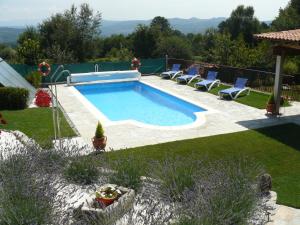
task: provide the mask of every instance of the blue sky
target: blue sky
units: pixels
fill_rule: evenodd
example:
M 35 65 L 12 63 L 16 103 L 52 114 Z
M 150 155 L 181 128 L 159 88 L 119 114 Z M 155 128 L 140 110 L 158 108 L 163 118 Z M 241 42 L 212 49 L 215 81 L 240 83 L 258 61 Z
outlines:
M 233 9 L 241 4 L 254 6 L 256 16 L 261 20 L 273 20 L 278 14 L 280 7 L 285 7 L 290 0 L 91 0 L 87 1 L 81 0 L 0 0 L 0 25 L 19 25 L 29 23 L 39 22 L 57 12 L 61 12 L 65 9 L 70 7 L 72 3 L 77 4 L 85 2 L 89 3 L 96 11 L 100 11 L 102 13 L 103 19 L 114 20 L 150 19 L 158 15 L 170 18 L 178 17 L 183 18 L 187 18 L 196 17 L 201 18 L 224 17 L 228 17 Z

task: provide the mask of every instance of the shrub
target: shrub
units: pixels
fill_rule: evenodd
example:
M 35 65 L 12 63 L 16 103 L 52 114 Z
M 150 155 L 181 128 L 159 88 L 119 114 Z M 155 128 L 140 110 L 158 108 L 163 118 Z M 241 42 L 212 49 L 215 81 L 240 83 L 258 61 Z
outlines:
M 96 128 L 95 136 L 96 138 L 100 138 L 104 137 L 104 131 L 101 123 L 99 121 Z
M 128 49 L 126 48 L 116 49 L 118 48 L 113 48 L 106 54 L 106 58 L 114 59 L 122 61 L 129 61 L 134 57 L 133 53 Z
M 275 104 L 275 97 L 273 92 L 269 97 L 268 102 L 268 104 Z
M 179 224 L 234 224 L 241 225 L 246 224 L 253 214 L 257 205 L 258 199 L 257 177 L 261 175 L 263 171 L 259 165 L 253 161 L 245 158 L 240 159 L 233 159 L 210 162 L 200 169 L 199 172 L 195 178 L 195 188 L 191 191 L 185 192 L 182 206 L 179 210 L 179 214 L 181 215 L 181 221 Z
M 26 78 L 26 80 L 36 88 L 39 88 L 41 84 L 41 80 L 42 80 L 40 73 L 36 71 L 32 71 L 34 72 L 29 73 Z
M 7 87 L 0 87 L 0 100 L 1 98 L 0 105 L 0 110 L 14 110 L 25 109 L 27 106 L 29 96 L 29 92 L 28 90 L 23 88 Z
M 151 167 L 149 176 L 161 181 L 160 190 L 160 194 L 169 201 L 181 201 L 183 197 L 184 192 L 188 190 L 193 190 L 195 182 L 194 179 L 195 174 L 197 171 L 197 166 L 199 166 L 199 162 L 192 162 L 191 160 L 187 160 L 175 158 L 170 157 L 162 162 L 153 162 Z
M 112 162 L 109 166 L 114 170 L 116 170 L 116 173 L 114 173 L 110 174 L 109 179 L 110 182 L 118 185 L 134 189 L 134 190 L 138 190 L 141 184 L 141 180 L 140 178 L 142 174 L 141 173 L 140 167 L 139 163 L 132 163 L 133 159 L 130 155 L 128 158 L 122 158 L 122 160 L 116 160 Z
M 93 183 L 99 176 L 99 172 L 94 163 L 94 162 L 87 158 L 82 158 L 71 162 L 66 168 L 64 172 L 65 177 L 70 181 L 75 183 L 87 185 Z
M 35 96 L 36 96 L 35 103 L 37 106 L 42 107 L 48 107 L 50 106 L 51 98 L 48 92 L 45 90 L 39 89 L 41 90 L 38 90 Z
M 32 162 L 27 155 L 15 155 L 4 161 L 0 162 L 0 179 L 1 183 L 0 194 L 0 225 L 23 224 L 51 224 L 51 200 L 46 194 L 46 187 L 35 179 L 34 175 L 36 168 L 32 166 Z
M 288 61 L 284 64 L 283 69 L 284 73 L 289 74 L 295 74 L 297 73 L 299 68 L 298 67 L 297 63 L 292 61 Z

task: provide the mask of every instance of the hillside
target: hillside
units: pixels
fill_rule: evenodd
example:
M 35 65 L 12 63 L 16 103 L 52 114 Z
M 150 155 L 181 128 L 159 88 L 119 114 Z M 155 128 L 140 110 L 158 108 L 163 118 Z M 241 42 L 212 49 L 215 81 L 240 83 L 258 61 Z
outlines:
M 217 27 L 219 23 L 225 20 L 225 18 L 198 19 L 198 18 L 185 19 L 177 18 L 170 18 L 172 19 L 168 19 L 172 27 L 186 34 L 189 33 L 201 33 L 203 32 L 207 29 L 213 27 Z M 105 36 L 109 36 L 113 34 L 127 34 L 132 33 L 138 24 L 150 25 L 151 20 L 140 20 L 122 21 L 118 21 L 104 20 L 102 24 L 102 29 L 101 27 L 102 35 Z
M 17 39 L 19 35 L 19 34 L 23 32 L 24 28 L 20 28 L 6 27 L 0 27 L 0 43 L 16 43 Z
M 185 19 L 177 18 L 170 18 L 169 21 L 172 27 L 186 34 L 189 33 L 202 33 L 207 29 L 213 27 L 217 27 L 219 23 L 226 19 L 224 18 L 198 19 L 198 18 Z M 149 25 L 152 20 L 136 20 L 122 21 L 102 20 L 101 33 L 102 36 L 109 36 L 113 34 L 123 34 L 128 35 L 126 34 L 132 33 L 138 24 L 142 24 Z M 23 27 L 13 27 L 13 23 L 10 23 L 6 26 L 0 26 L 0 43 L 15 43 L 19 34 L 23 31 L 25 26 Z M 2 25 L 4 23 L 0 23 Z

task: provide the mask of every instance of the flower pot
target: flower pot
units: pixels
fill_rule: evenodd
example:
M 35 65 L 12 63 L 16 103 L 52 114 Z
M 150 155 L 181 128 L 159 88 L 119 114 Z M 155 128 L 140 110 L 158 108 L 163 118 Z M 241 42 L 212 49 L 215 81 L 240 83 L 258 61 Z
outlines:
M 100 138 L 94 137 L 92 140 L 93 145 L 96 150 L 104 150 L 106 146 L 107 142 L 107 137 L 105 136 Z
M 96 202 L 97 201 L 100 203 L 105 204 L 103 205 L 108 206 L 111 205 L 117 198 L 118 197 L 112 198 L 105 198 L 99 197 L 101 198 L 96 198 Z
M 110 205 L 116 200 L 117 200 L 121 193 L 116 189 L 113 187 L 112 187 L 109 186 L 102 189 L 98 192 L 96 192 L 96 196 L 95 200 L 101 204 L 105 204 L 103 205 L 108 206 Z
M 276 112 L 276 105 L 274 104 L 269 104 L 271 103 L 267 104 L 267 108 L 266 106 L 267 113 L 275 114 Z

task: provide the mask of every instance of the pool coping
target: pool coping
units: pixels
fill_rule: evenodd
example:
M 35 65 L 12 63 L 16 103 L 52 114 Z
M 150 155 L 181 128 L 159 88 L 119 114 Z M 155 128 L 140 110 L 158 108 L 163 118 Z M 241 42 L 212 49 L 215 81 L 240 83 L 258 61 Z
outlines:
M 185 97 L 180 96 L 172 91 L 166 90 L 144 81 L 138 80 L 140 82 L 151 87 L 168 94 L 173 96 L 179 99 L 184 101 L 202 108 L 207 111 L 193 113 L 197 119 L 192 123 L 186 125 L 174 126 L 166 126 L 152 125 L 137 121 L 132 119 L 119 121 L 111 121 L 102 111 L 97 108 L 87 99 L 75 88 L 76 84 L 74 84 L 71 86 L 67 86 L 67 88 L 70 88 L 71 93 L 92 113 L 95 117 L 99 119 L 103 126 L 108 127 L 108 126 L 125 125 L 133 125 L 139 127 L 160 130 L 184 130 L 198 127 L 203 126 L 206 122 L 206 115 L 209 114 L 217 113 L 220 112 L 204 104 L 199 104 L 199 103 Z M 128 80 L 124 82 L 129 82 Z M 88 83 L 84 85 L 91 84 Z M 94 81 L 93 84 L 96 84 Z M 96 82 L 99 83 L 103 82 Z M 111 82 L 114 83 L 116 82 Z

